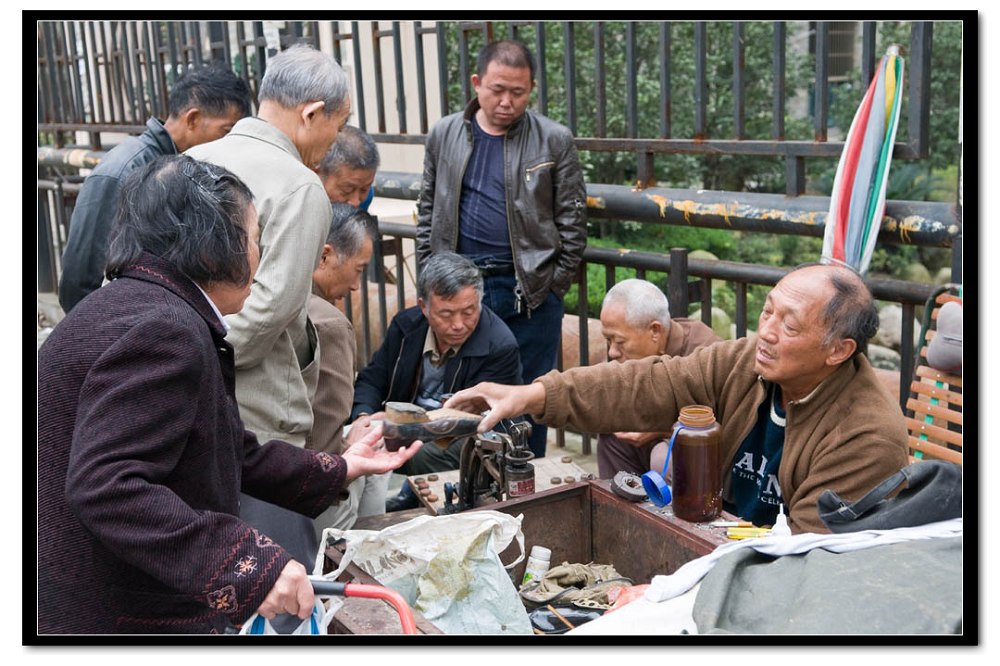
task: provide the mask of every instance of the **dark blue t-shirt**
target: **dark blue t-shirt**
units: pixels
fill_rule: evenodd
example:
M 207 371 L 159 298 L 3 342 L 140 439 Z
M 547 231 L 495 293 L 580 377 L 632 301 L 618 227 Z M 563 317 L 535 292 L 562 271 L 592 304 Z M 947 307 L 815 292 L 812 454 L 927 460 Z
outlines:
M 500 259 L 513 259 L 507 222 L 504 175 L 504 146 L 505 136 L 493 136 L 481 130 L 473 115 L 472 124 L 474 137 L 472 154 L 466 167 L 463 179 L 460 201 L 460 232 L 458 246 L 458 253 L 475 259 L 489 257 Z
M 732 461 L 731 476 L 732 501 L 724 501 L 725 510 L 759 526 L 774 524 L 782 499 L 781 489 L 778 483 L 778 470 L 783 450 L 785 429 L 785 412 L 780 406 L 780 389 L 776 385 L 759 407 L 757 422 L 736 453 Z

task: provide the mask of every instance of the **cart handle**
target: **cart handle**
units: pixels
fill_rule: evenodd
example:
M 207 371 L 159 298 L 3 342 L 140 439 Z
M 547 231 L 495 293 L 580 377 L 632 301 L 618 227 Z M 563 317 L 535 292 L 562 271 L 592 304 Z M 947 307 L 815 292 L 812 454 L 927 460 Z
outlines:
M 342 583 L 314 577 L 309 578 L 315 593 L 320 596 L 340 596 L 360 598 L 381 599 L 392 605 L 399 616 L 403 634 L 418 634 L 412 612 L 408 604 L 401 594 L 390 588 L 374 585 L 354 583 Z

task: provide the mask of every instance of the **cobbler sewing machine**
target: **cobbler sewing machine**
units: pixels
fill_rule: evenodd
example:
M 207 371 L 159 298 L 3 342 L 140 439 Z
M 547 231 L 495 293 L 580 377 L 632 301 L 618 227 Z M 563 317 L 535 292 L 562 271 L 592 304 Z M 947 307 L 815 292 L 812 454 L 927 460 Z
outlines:
M 529 422 L 504 420 L 495 429 L 466 439 L 462 444 L 457 488 L 445 484 L 445 505 L 443 512 L 452 513 L 529 495 L 535 493 L 535 470 L 530 461 L 534 456 L 527 443 L 531 433 L 531 426 Z M 452 500 L 457 494 L 457 504 Z
M 389 450 L 395 450 L 419 439 L 430 445 L 447 448 L 457 439 L 462 438 L 457 482 L 445 482 L 444 487 L 444 506 L 439 512 L 448 514 L 530 495 L 535 492 L 535 470 L 530 461 L 534 456 L 528 445 L 532 424 L 522 420 L 504 420 L 494 429 L 481 434 L 477 432 L 481 416 L 443 409 L 428 411 L 408 403 L 387 403 L 383 429 L 383 437 Z
M 409 418 L 390 409 L 388 403 L 382 432 L 388 448 L 404 446 L 418 438 L 427 445 L 445 446 L 462 436 L 461 469 L 412 480 L 416 488 L 421 480 L 428 482 L 427 491 L 445 498 L 422 496 L 421 508 L 360 518 L 354 529 L 380 530 L 427 513 L 455 513 L 461 511 L 491 510 L 522 518 L 524 545 L 543 544 L 552 550 L 553 562 L 612 562 L 620 573 L 637 582 L 649 582 L 653 575 L 671 571 L 727 542 L 724 528 L 686 522 L 647 501 L 642 503 L 624 499 L 612 489 L 610 480 L 595 479 L 563 455 L 534 460 L 527 445 L 531 424 L 505 421 L 487 433 L 476 434 L 479 416 L 446 410 L 428 411 L 407 404 L 406 411 L 418 421 L 418 427 L 403 427 L 399 420 Z M 391 607 L 360 603 L 367 600 L 348 599 L 330 629 L 335 633 L 386 634 L 399 632 L 399 621 Z M 379 584 L 376 580 L 351 563 L 340 581 Z M 339 565 L 344 550 L 331 542 L 326 549 L 326 571 Z M 441 631 L 415 611 L 417 629 L 426 634 Z M 501 555 L 501 562 L 512 562 L 518 556 L 519 544 L 511 543 Z M 526 564 L 523 560 L 510 571 L 513 580 L 521 581 Z M 522 463 L 531 471 L 531 485 L 526 485 L 527 471 L 517 469 Z

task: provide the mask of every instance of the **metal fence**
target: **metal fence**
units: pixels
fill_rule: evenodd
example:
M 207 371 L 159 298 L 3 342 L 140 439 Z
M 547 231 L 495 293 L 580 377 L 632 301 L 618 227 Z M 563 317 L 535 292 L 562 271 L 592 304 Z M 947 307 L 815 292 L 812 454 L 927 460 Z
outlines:
M 656 183 L 656 159 L 670 154 L 754 156 L 785 161 L 785 194 L 793 199 L 804 192 L 807 159 L 833 160 L 841 154 L 843 142 L 829 140 L 830 92 L 843 73 L 845 29 L 861 43 L 855 58 L 862 86 L 867 84 L 876 68 L 878 22 L 770 22 L 771 44 L 750 44 L 755 51 L 769 49 L 771 124 L 766 136 L 748 134 L 746 109 L 763 102 L 748 95 L 746 22 L 593 22 L 491 21 L 474 22 L 368 21 L 364 22 L 162 21 L 39 21 L 37 63 L 39 145 L 63 147 L 74 143 L 74 132 L 87 132 L 89 149 L 102 149 L 102 131 L 140 133 L 148 116 L 166 116 L 168 86 L 188 68 L 209 60 L 225 62 L 246 80 L 255 98 L 268 57 L 291 44 L 304 41 L 327 51 L 347 66 L 353 78 L 355 123 L 381 143 L 421 145 L 435 119 L 461 108 L 473 93 L 469 80 L 476 50 L 489 39 L 515 36 L 532 46 L 537 60 L 536 108 L 573 129 L 579 150 L 630 155 L 634 164 L 635 181 L 640 189 Z M 912 22 L 907 51 L 907 121 L 893 152 L 896 159 L 921 160 L 928 156 L 933 22 Z M 790 32 L 809 34 L 808 60 L 815 70 L 809 85 L 812 136 L 791 139 L 785 134 L 792 99 L 803 91 L 788 87 Z M 733 118 L 721 128 L 708 124 L 710 57 L 720 47 L 718 33 L 723 27 L 732 40 L 727 65 Z M 953 279 L 961 277 L 961 216 L 956 208 L 939 224 L 953 231 L 943 246 L 951 248 Z M 693 118 L 678 118 L 674 111 L 679 88 L 694 95 Z M 609 78 L 612 46 L 624 55 L 625 77 Z M 693 53 L 679 53 L 676 34 L 693 32 Z M 546 55 L 552 42 L 562 46 L 563 58 L 558 63 Z M 609 124 L 609 110 L 624 108 L 624 124 Z M 656 54 L 638 55 L 655 30 Z M 657 89 L 640 91 L 636 81 L 653 82 Z
M 593 132 L 578 141 L 580 149 L 635 153 L 640 170 L 650 170 L 652 156 L 659 153 L 779 155 L 788 161 L 788 194 L 803 193 L 802 159 L 839 156 L 842 143 L 828 140 L 830 73 L 830 21 L 809 23 L 810 53 L 815 63 L 813 117 L 814 135 L 804 142 L 785 139 L 788 97 L 796 91 L 786 89 L 787 22 L 772 22 L 772 124 L 769 137 L 748 137 L 746 123 L 745 22 L 732 21 L 731 72 L 733 125 L 731 137 L 712 136 L 707 121 L 708 93 L 708 22 L 694 22 L 694 129 L 691 137 L 674 137 L 672 35 L 679 24 L 639 22 L 463 22 L 379 21 L 361 22 L 159 21 L 41 21 L 38 28 L 38 118 L 40 131 L 98 130 L 106 127 L 138 132 L 149 115 L 165 115 L 169 85 L 189 67 L 208 61 L 224 61 L 241 74 L 255 96 L 269 55 L 294 42 L 308 42 L 320 49 L 329 40 L 333 56 L 342 62 L 349 57 L 354 71 L 358 125 L 387 143 L 422 143 L 435 110 L 439 116 L 459 109 L 472 95 L 469 78 L 475 63 L 473 49 L 494 38 L 515 37 L 530 43 L 538 61 L 537 109 L 579 131 L 579 99 L 592 100 Z M 908 124 L 905 141 L 897 143 L 895 157 L 909 160 L 928 156 L 931 22 L 913 22 L 908 47 Z M 659 72 L 657 133 L 640 137 L 637 45 L 639 28 L 653 25 L 658 32 L 657 62 L 648 64 Z M 863 87 L 870 81 L 876 66 L 876 21 L 857 22 L 862 47 L 858 62 Z M 626 54 L 625 89 L 607 90 L 607 42 L 623 43 Z M 408 111 L 413 101 L 406 97 L 404 81 L 411 72 L 416 79 L 418 132 L 408 131 Z M 626 125 L 619 136 L 608 131 L 608 99 L 625 106 Z M 588 81 L 582 85 L 575 45 L 588 41 Z M 564 45 L 564 63 L 546 61 L 546 44 L 556 36 Z M 390 132 L 386 98 L 395 94 L 395 129 Z M 375 92 L 375 121 L 369 121 L 365 99 Z M 430 74 L 437 80 L 437 109 L 431 109 Z M 550 89 L 557 87 L 561 104 L 550 104 Z M 456 33 L 458 53 L 453 53 L 447 40 Z M 362 49 L 373 54 L 371 61 L 361 58 Z M 426 63 L 428 51 L 434 53 L 434 66 Z

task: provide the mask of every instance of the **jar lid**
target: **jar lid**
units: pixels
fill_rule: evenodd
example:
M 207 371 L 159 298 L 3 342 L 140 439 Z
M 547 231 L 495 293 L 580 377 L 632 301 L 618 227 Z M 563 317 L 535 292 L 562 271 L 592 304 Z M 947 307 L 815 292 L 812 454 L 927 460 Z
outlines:
M 538 559 L 547 560 L 551 559 L 551 550 L 542 546 L 537 545 L 533 546 L 531 551 L 530 556 Z
M 678 420 L 681 424 L 687 427 L 700 428 L 705 428 L 710 427 L 716 423 L 714 413 L 711 407 L 700 405 L 690 405 L 681 408 L 679 413 Z

